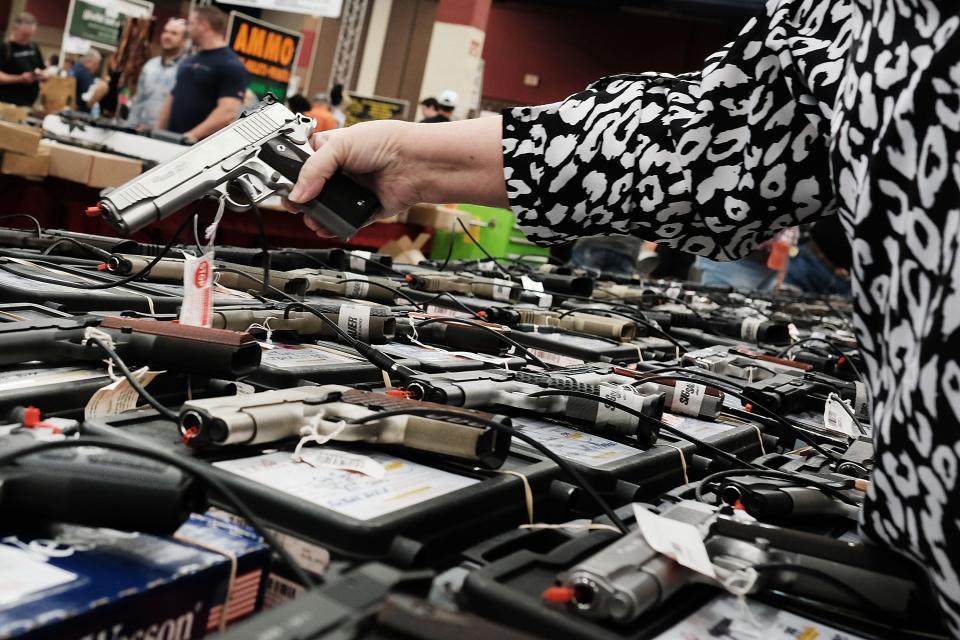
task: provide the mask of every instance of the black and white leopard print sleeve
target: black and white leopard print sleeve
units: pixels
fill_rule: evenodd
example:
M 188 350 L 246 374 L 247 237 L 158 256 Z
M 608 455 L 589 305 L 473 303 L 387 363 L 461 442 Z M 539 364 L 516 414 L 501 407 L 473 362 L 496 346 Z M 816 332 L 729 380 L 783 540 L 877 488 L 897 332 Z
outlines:
M 860 526 L 866 535 L 919 561 L 927 570 L 952 633 L 960 637 L 960 32 L 960 13 L 955 0 L 768 0 L 762 16 L 749 23 L 735 41 L 706 61 L 703 71 L 683 75 L 635 74 L 606 78 L 560 103 L 504 111 L 503 136 L 505 182 L 512 209 L 531 239 L 546 244 L 605 233 L 629 233 L 718 259 L 740 257 L 782 227 L 836 212 L 852 243 L 855 325 L 872 398 L 877 460 Z

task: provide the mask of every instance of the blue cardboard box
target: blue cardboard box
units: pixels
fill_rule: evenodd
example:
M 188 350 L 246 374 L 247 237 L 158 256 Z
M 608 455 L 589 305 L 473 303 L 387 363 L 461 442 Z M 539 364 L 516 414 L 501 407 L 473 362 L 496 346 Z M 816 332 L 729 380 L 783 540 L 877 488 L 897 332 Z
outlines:
M 0 639 L 46 640 L 196 640 L 219 628 L 225 615 L 227 623 L 246 617 L 261 608 L 271 552 L 252 531 L 205 515 L 192 515 L 172 538 L 58 524 L 36 531 L 19 530 L 0 524 Z

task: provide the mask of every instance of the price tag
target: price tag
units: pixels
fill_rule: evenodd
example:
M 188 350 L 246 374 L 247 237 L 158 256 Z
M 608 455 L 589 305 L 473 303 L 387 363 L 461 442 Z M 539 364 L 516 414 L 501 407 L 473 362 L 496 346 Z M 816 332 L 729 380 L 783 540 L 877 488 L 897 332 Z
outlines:
M 97 390 L 90 399 L 85 407 L 84 414 L 87 419 L 97 417 L 115 415 L 134 410 L 137 406 L 139 395 L 130 385 L 129 381 L 124 377 Z M 158 375 L 163 372 L 155 371 L 149 371 L 146 366 L 136 371 L 132 372 L 134 377 L 144 388 Z
M 700 415 L 701 406 L 706 392 L 706 386 L 690 382 L 686 382 L 678 381 L 675 386 L 672 395 L 670 412 L 677 414 L 681 414 L 696 417 Z
M 525 275 L 521 277 L 521 282 L 525 290 L 535 292 L 544 293 L 544 287 L 542 282 L 536 281 Z
M 828 429 L 842 433 L 852 438 L 857 438 L 860 434 L 853 419 L 841 405 L 842 400 L 840 400 L 832 393 L 825 402 L 824 413 L 824 426 Z
M 340 328 L 353 338 L 363 342 L 367 342 L 369 338 L 370 318 L 370 306 L 346 304 L 341 306 L 338 315 L 338 324 Z
M 384 466 L 370 457 L 341 451 L 320 449 L 309 451 L 300 455 L 301 461 L 315 467 L 351 471 L 359 473 L 375 479 L 385 478 L 386 470 Z
M 708 577 L 716 579 L 716 575 L 699 530 L 695 525 L 654 514 L 641 505 L 634 503 L 633 508 L 638 525 L 647 543 L 656 551 L 674 560 L 681 565 Z M 710 509 L 704 505 L 703 508 Z
M 350 252 L 349 267 L 351 271 L 361 272 L 365 272 L 367 262 L 371 257 L 371 252 L 354 250 Z
M 180 323 L 184 325 L 210 327 L 212 314 L 213 256 L 213 251 L 202 254 L 199 258 L 187 257 L 184 261 L 183 284 L 183 299 L 179 319 Z

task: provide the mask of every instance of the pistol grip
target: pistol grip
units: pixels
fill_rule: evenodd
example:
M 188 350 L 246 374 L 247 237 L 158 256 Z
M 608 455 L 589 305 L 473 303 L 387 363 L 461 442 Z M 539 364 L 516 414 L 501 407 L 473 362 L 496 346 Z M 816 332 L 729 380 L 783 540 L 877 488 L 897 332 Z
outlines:
M 376 196 L 339 171 L 329 178 L 318 196 L 309 202 L 300 205 L 302 212 L 322 227 L 343 240 L 348 240 L 363 226 L 370 221 L 380 208 L 380 203 Z M 276 137 L 264 143 L 258 155 L 260 159 L 290 181 L 296 184 L 301 168 L 311 155 L 292 142 L 282 137 Z

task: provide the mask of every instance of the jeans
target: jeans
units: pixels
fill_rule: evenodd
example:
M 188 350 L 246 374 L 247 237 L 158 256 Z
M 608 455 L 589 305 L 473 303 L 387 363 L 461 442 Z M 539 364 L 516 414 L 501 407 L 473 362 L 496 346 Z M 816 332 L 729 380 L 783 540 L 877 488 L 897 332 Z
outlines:
M 696 263 L 702 274 L 702 284 L 716 286 L 727 286 L 742 290 L 763 291 L 772 290 L 776 281 L 777 271 L 768 268 L 763 264 L 750 259 L 744 259 L 726 262 L 715 261 L 698 256 Z
M 629 277 L 635 274 L 637 261 L 636 256 L 630 256 L 623 253 L 599 247 L 581 246 L 574 246 L 571 255 L 571 262 L 578 267 L 621 276 Z
M 821 294 L 828 294 L 851 295 L 851 289 L 850 282 L 834 275 L 806 245 L 800 245 L 798 255 L 790 260 L 788 270 L 784 282 L 797 287 L 807 292 Z

